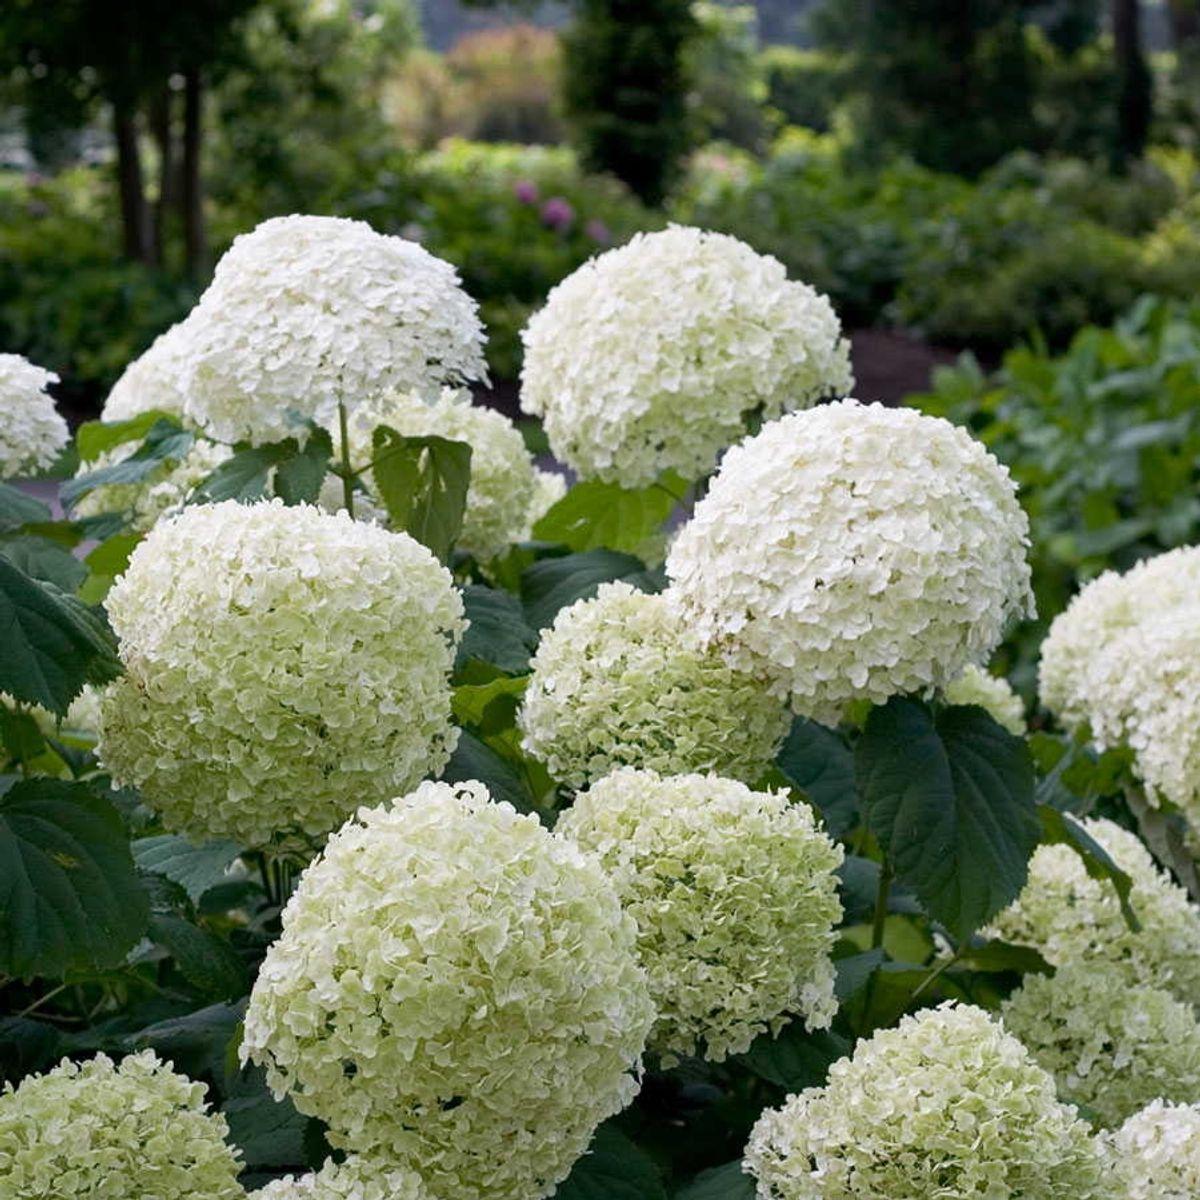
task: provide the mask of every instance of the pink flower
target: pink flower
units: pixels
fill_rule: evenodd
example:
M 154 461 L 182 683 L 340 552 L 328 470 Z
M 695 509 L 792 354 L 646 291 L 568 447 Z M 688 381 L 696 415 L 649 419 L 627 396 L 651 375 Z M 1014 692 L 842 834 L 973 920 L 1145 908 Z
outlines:
M 514 186 L 514 193 L 517 200 L 523 204 L 535 204 L 538 198 L 538 190 L 536 184 L 528 180 L 520 180 Z
M 594 217 L 586 223 L 585 230 L 586 236 L 599 245 L 609 245 L 612 240 L 611 232 L 605 222 Z
M 546 226 L 559 231 L 564 231 L 570 226 L 574 219 L 574 210 L 567 200 L 561 197 L 551 197 L 543 206 L 541 210 L 541 220 Z

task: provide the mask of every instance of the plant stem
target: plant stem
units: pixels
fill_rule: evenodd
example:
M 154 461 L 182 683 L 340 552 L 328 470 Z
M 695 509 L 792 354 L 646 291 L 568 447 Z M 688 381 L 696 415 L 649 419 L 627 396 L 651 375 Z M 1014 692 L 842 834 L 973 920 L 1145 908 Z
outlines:
M 342 480 L 344 505 L 349 515 L 354 518 L 354 474 L 350 461 L 350 451 L 348 435 L 348 421 L 346 409 L 344 403 L 339 400 L 338 408 L 341 448 L 341 476 Z
M 61 993 L 70 985 L 66 983 L 63 983 L 49 991 L 22 1010 L 15 1017 L 19 1020 L 29 1016 L 40 1007 Z
M 871 945 L 873 949 L 881 948 L 883 944 L 891 882 L 893 877 L 891 863 L 885 853 L 881 863 L 881 870 L 873 918 Z

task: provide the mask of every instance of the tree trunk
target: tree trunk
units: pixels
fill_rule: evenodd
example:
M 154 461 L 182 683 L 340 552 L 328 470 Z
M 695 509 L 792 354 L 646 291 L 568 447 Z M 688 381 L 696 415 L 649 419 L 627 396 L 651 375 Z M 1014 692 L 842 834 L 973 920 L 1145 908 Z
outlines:
M 144 193 L 136 111 L 125 102 L 114 102 L 114 130 L 116 139 L 118 176 L 124 254 L 129 259 L 149 265 L 153 263 L 153 248 L 150 224 L 150 214 Z
M 159 153 L 159 181 L 154 226 L 154 250 L 156 262 L 160 265 L 164 263 L 170 215 L 179 205 L 179 186 L 178 167 L 175 150 L 176 142 L 172 121 L 172 92 L 168 86 L 164 86 L 155 98 L 151 110 L 150 119 L 151 127 Z
M 1168 0 L 1168 9 L 1173 41 L 1176 51 L 1183 53 L 1193 48 L 1200 35 L 1200 0 Z
M 1112 19 L 1115 57 L 1118 77 L 1118 125 L 1116 159 L 1120 166 L 1142 155 L 1147 141 L 1152 113 L 1152 80 L 1141 43 L 1139 0 L 1113 0 Z
M 199 68 L 191 67 L 185 70 L 181 204 L 183 220 L 187 269 L 193 277 L 200 278 L 206 272 L 208 253 L 201 163 L 203 131 L 203 86 Z

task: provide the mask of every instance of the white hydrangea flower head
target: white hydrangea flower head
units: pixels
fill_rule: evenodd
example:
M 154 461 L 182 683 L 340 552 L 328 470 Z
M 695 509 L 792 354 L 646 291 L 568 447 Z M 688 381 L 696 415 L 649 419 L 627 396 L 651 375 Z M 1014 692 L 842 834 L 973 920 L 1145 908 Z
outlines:
M 449 680 L 457 641 L 465 627 L 462 602 L 449 574 L 428 550 L 409 537 L 304 505 L 287 508 L 278 500 L 242 506 L 234 501 L 191 507 L 153 527 L 104 601 L 126 673 L 103 694 L 100 757 L 117 780 L 137 787 L 168 828 L 199 840 L 226 836 L 255 847 L 284 832 L 319 839 L 368 799 L 380 800 L 442 769 L 457 742 Z
M 1164 798 L 1183 808 L 1193 825 L 1200 824 L 1200 547 L 1184 547 L 1140 563 L 1123 575 L 1107 572 L 1085 587 L 1053 624 L 1042 647 L 1040 686 L 1043 703 L 1071 728 L 1087 727 L 1100 750 L 1123 745 L 1133 750 L 1136 769 L 1153 804 Z
M 529 541 L 533 535 L 533 528 L 550 509 L 567 494 L 568 486 L 566 478 L 558 472 L 534 468 L 534 485 L 525 522 L 516 541 Z
M 1027 558 L 1028 522 L 1006 469 L 962 428 L 909 409 L 891 409 L 847 400 L 783 417 L 733 449 L 667 555 L 670 592 L 685 622 L 705 644 L 719 646 L 733 665 L 749 672 L 777 672 L 796 712 L 833 725 L 851 700 L 884 701 L 898 693 L 928 693 L 955 680 L 968 664 L 987 660 L 1012 622 L 1034 611 Z
M 9 1083 L 0 1094 L 0 1193 L 8 1200 L 92 1200 L 99 1197 L 153 1197 L 157 1200 L 238 1200 L 245 1195 L 239 1182 L 238 1152 L 226 1142 L 227 1126 L 223 1114 L 207 1111 L 204 1086 L 176 1073 L 148 1050 L 115 1063 L 103 1054 L 81 1065 L 65 1060 L 48 1074 L 29 1076 L 14 1090 Z
M 176 513 L 182 508 L 191 492 L 234 453 L 233 448 L 198 436 L 181 460 L 167 460 L 148 475 L 135 482 L 103 484 L 81 497 L 72 510 L 75 517 L 84 518 L 107 513 L 123 514 L 131 532 L 146 532 L 164 516 Z M 82 464 L 77 472 L 78 477 L 122 462 L 136 452 L 140 443 L 133 441 L 102 452 L 96 459 Z
M 432 398 L 443 384 L 455 384 L 486 377 L 477 307 L 461 286 L 455 269 L 416 243 L 376 232 L 364 222 L 341 218 L 293 215 L 273 218 L 237 238 L 217 266 L 211 284 L 188 319 L 188 351 L 183 382 L 186 418 L 218 441 L 261 444 L 304 433 L 307 420 L 330 429 L 336 425 L 339 402 L 349 411 L 390 391 L 414 391 Z
M 975 705 L 983 708 L 1002 726 L 1015 736 L 1024 736 L 1027 731 L 1024 704 L 1007 680 L 994 675 L 975 664 L 969 664 L 961 675 L 946 686 L 943 692 L 944 699 L 951 705 Z
M 299 1176 L 289 1176 L 272 1182 L 252 1194 L 252 1200 L 431 1200 L 419 1176 L 412 1171 L 391 1169 L 386 1165 L 352 1155 L 342 1164 L 328 1162 L 318 1171 Z
M 189 351 L 189 334 L 191 327 L 186 320 L 176 324 L 155 339 L 151 346 L 127 366 L 110 391 L 102 409 L 101 420 L 112 423 L 128 420 L 154 410 L 182 419 L 185 408 L 185 392 L 183 387 Z
M 58 382 L 57 375 L 31 363 L 21 355 L 0 353 L 0 480 L 45 470 L 52 466 L 69 440 L 69 430 L 47 389 L 50 384 Z
M 594 598 L 578 601 L 558 613 L 551 628 L 543 633 L 532 663 L 532 674 L 517 719 L 526 751 L 543 762 L 556 781 L 577 789 L 621 766 L 645 767 L 668 775 L 707 770 L 750 782 L 757 780 L 772 762 L 791 723 L 786 707 L 760 679 L 727 666 L 718 651 L 697 648 L 663 596 L 646 594 L 621 581 L 603 584 Z
M 524 532 L 534 494 L 536 469 L 518 428 L 501 413 L 472 403 L 469 391 L 447 388 L 431 401 L 414 394 L 392 394 L 356 409 L 347 422 L 352 467 L 369 463 L 373 457 L 372 439 L 375 428 L 385 424 L 404 436 L 436 436 L 467 443 L 472 450 L 468 495 L 458 547 L 486 560 L 502 552 Z M 384 510 L 369 471 L 364 482 L 372 494 L 376 510 Z M 335 447 L 340 455 L 340 431 L 334 430 Z
M 1200 993 L 1200 911 L 1190 901 L 1186 891 L 1159 867 L 1138 837 L 1105 818 L 1083 819 L 1084 829 L 1132 879 L 1130 903 L 1142 928 L 1136 933 L 1127 928 L 1113 884 L 1089 876 L 1081 858 L 1070 846 L 1040 845 L 1030 860 L 1028 881 L 1016 901 L 993 920 L 988 935 L 1010 943 L 1035 947 L 1052 966 L 1063 967 L 1073 962 L 1090 963 L 1099 972 L 1117 975 L 1131 985 L 1149 985 L 1166 989 L 1182 1001 L 1193 1002 Z
M 419 1173 L 433 1195 L 465 1200 L 537 1200 L 550 1194 L 585 1150 L 597 1124 L 625 1107 L 637 1092 L 639 1061 L 654 1012 L 636 950 L 636 929 L 598 861 L 502 802 L 493 804 L 484 785 L 426 783 L 389 806 L 365 810 L 331 837 L 322 856 L 305 872 L 283 915 L 283 933 L 268 952 L 247 1009 L 242 1055 L 264 1066 L 276 1095 L 289 1094 L 299 1111 L 326 1121 L 333 1145 Z
M 584 478 L 597 478 L 632 488 L 647 486 L 667 469 L 693 480 L 712 470 L 722 450 L 742 436 L 748 414 L 759 413 L 767 420 L 852 389 L 848 344 L 829 299 L 802 282 L 788 280 L 784 266 L 733 237 L 677 225 L 663 231 L 638 234 L 625 245 L 591 259 L 555 287 L 523 332 L 522 409 L 542 418 L 554 455 Z
M 669 1063 L 699 1050 L 712 1062 L 746 1051 L 755 1037 L 768 1029 L 776 1033 L 795 1015 L 810 1029 L 828 1027 L 837 1008 L 830 954 L 842 912 L 835 873 L 843 858 L 842 850 L 817 827 L 811 808 L 791 802 L 786 791 L 758 792 L 735 780 L 700 774 L 661 776 L 653 771 L 622 768 L 593 784 L 559 820 L 556 832 L 598 855 L 614 881 L 623 905 L 638 923 L 638 948 L 659 1014 L 648 1044 Z
M 1018 1196 L 1025 1200 L 1115 1200 L 1103 1153 L 1073 1109 L 1057 1100 L 1053 1079 L 1034 1062 L 1025 1048 L 982 1009 L 947 1004 L 904 1017 L 896 1028 L 883 1030 L 858 1043 L 852 1055 L 833 1064 L 825 1088 L 808 1088 L 762 1116 L 753 1130 L 746 1151 L 746 1169 L 756 1177 L 759 1200 L 930 1200 L 934 1197 L 992 1200 Z
M 1200 1105 L 1182 1105 L 1156 1100 L 1126 1120 L 1108 1139 L 1114 1162 L 1119 1165 L 1127 1190 L 1124 1194 L 1127 1200 L 1193 1200 L 1200 1195 Z
M 1164 990 L 1146 986 L 1130 986 L 1123 978 L 1092 963 L 1072 963 L 1058 969 L 1054 976 L 1026 976 L 1023 986 L 1003 1003 L 1000 1013 L 1005 1027 L 1025 1045 L 1041 1066 L 1055 1077 L 1061 1097 L 1090 1109 L 1103 1127 L 1114 1127 L 1157 1097 L 1191 1104 L 1200 1100 L 1200 1023 L 1193 1008 Z

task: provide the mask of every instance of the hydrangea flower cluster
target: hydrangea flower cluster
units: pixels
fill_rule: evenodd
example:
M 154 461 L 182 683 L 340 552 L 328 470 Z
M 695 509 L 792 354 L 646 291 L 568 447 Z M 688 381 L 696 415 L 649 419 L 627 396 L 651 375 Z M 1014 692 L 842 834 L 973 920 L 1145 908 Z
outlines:
M 234 1200 L 245 1195 L 238 1181 L 240 1167 L 236 1151 L 226 1143 L 227 1128 L 224 1116 L 206 1111 L 204 1086 L 175 1073 L 149 1050 L 114 1062 L 103 1054 L 80 1066 L 67 1060 L 49 1073 L 27 1077 L 15 1091 L 9 1083 L 0 1095 L 0 1191 L 9 1200 L 91 1200 L 95 1197 L 153 1197 L 157 1200 Z
M 1163 796 L 1186 811 L 1193 825 L 1200 824 L 1200 547 L 1185 547 L 1139 564 L 1122 576 L 1109 571 L 1089 584 L 1054 622 L 1042 648 L 1040 683 L 1043 702 L 1069 726 L 1089 728 L 1094 743 L 1102 749 L 1125 744 L 1134 751 L 1136 768 L 1153 803 Z
M 331 1143 L 398 1168 L 417 1170 L 433 1194 L 464 1200 L 535 1200 L 550 1194 L 586 1148 L 597 1124 L 629 1104 L 637 1090 L 636 1070 L 654 1012 L 636 952 L 636 928 L 597 861 L 504 803 L 492 803 L 484 785 L 425 783 L 391 806 L 365 810 L 331 837 L 323 855 L 305 872 L 283 915 L 283 933 L 267 954 L 246 1015 L 243 1055 L 263 1065 L 276 1095 L 289 1094 L 300 1111 L 328 1122 Z
M 672 545 L 667 562 L 672 594 L 686 625 L 743 671 L 779 673 L 796 712 L 832 725 L 852 700 L 886 701 L 893 694 L 928 692 L 953 682 L 968 664 L 986 661 L 1013 621 L 1034 611 L 1027 560 L 1028 522 L 1006 469 L 966 432 L 937 417 L 848 400 L 783 417 L 729 452 L 707 495 Z
M 432 553 L 407 536 L 306 506 L 285 507 L 278 500 L 247 506 L 230 501 L 191 508 L 157 525 L 135 552 L 105 601 L 126 673 L 106 690 L 102 705 L 101 758 L 117 780 L 136 786 L 168 827 L 197 839 L 231 837 L 250 847 L 295 829 L 314 839 L 334 828 L 365 800 L 384 798 L 443 768 L 458 739 L 451 715 L 450 671 L 464 623 L 461 597 Z
M 407 1170 L 394 1170 L 351 1155 L 343 1164 L 328 1162 L 319 1171 L 296 1177 L 290 1176 L 272 1182 L 252 1194 L 252 1200 L 429 1200 L 419 1175 Z
M 81 518 L 113 512 L 123 514 L 130 529 L 135 532 L 147 532 L 161 517 L 180 511 L 192 490 L 233 454 L 233 448 L 198 437 L 181 460 L 166 460 L 154 471 L 136 482 L 104 484 L 85 494 L 74 506 L 74 516 Z M 95 459 L 82 465 L 76 474 L 84 475 L 123 461 L 137 450 L 138 442 L 131 442 L 104 452 Z
M 472 450 L 469 489 L 458 546 L 484 560 L 494 557 L 519 538 L 529 523 L 535 488 L 534 462 L 517 427 L 500 412 L 474 405 L 466 391 L 445 388 L 432 402 L 414 394 L 394 394 L 356 409 L 347 422 L 352 465 L 357 466 L 372 460 L 372 435 L 376 427 L 385 424 L 404 436 L 437 436 L 469 444 Z M 369 471 L 364 482 L 374 492 Z M 335 439 L 340 447 L 340 435 L 335 432 Z
M 760 411 L 767 420 L 850 390 L 853 384 L 848 346 L 829 300 L 805 284 L 788 280 L 782 263 L 729 236 L 686 227 L 636 235 L 629 243 L 590 260 L 552 290 L 544 308 L 532 317 L 523 334 L 522 408 L 542 418 L 554 454 L 584 478 L 597 478 L 632 488 L 649 485 L 667 469 L 693 480 L 711 470 L 722 450 L 743 435 L 747 414 Z
M 1193 1008 L 1162 989 L 1130 985 L 1117 974 L 1097 969 L 1095 964 L 1072 963 L 1059 969 L 1053 976 L 1027 976 L 1022 987 L 1005 1001 L 1000 1012 L 1006 1028 L 1023 1042 L 1040 1065 L 1054 1076 L 1064 1098 L 1087 1106 L 1104 1126 L 1112 1128 L 1156 1098 L 1187 1102 L 1200 1101 L 1200 1024 Z
M 766 1111 L 753 1130 L 746 1152 L 747 1170 L 757 1178 L 759 1200 L 867 1200 L 948 1197 L 1020 1197 L 1024 1200 L 1108 1200 L 1114 1194 L 1106 1177 L 1106 1163 L 1086 1124 L 1057 1099 L 1052 1078 L 1037 1066 L 1023 1046 L 980 1008 L 946 1005 L 903 1018 L 897 1028 L 883 1030 L 858 1043 L 852 1056 L 833 1063 L 826 1086 L 792 1095 L 781 1109 Z
M 1114 1160 L 1120 1167 L 1128 1200 L 1194 1200 L 1200 1193 L 1200 1105 L 1178 1105 L 1156 1100 L 1130 1118 L 1108 1139 Z
M 518 717 L 525 750 L 545 763 L 553 779 L 576 789 L 622 765 L 645 767 L 667 774 L 709 770 L 753 783 L 774 758 L 791 722 L 786 708 L 760 680 L 727 666 L 718 651 L 696 647 L 663 596 L 643 593 L 622 582 L 603 584 L 594 598 L 579 601 L 559 612 L 532 659 L 532 674 Z
M 758 1119 L 746 1151 L 746 1168 L 757 1178 L 760 1200 L 873 1200 L 927 1196 L 1021 1196 L 1022 1200 L 1108 1200 L 1111 1195 L 1103 1156 L 1084 1122 L 1055 1096 L 1054 1082 L 1022 1045 L 981 1009 L 944 1004 L 901 1019 L 899 1026 L 859 1042 L 852 1055 L 832 1064 L 826 1086 L 808 1088 Z
M 218 441 L 262 444 L 303 433 L 309 420 L 329 429 L 336 425 L 339 402 L 349 411 L 389 391 L 414 391 L 432 397 L 440 386 L 484 377 L 483 334 L 475 303 L 461 287 L 455 269 L 414 242 L 376 233 L 367 223 L 341 218 L 292 215 L 270 219 L 235 240 L 216 268 L 212 282 L 189 317 L 183 386 L 186 418 Z
M 1085 819 L 1081 824 L 1132 880 L 1130 902 L 1141 926 L 1140 932 L 1131 932 L 1123 916 L 1116 891 L 1109 881 L 1090 878 L 1079 855 L 1067 845 L 1039 845 L 1030 861 L 1028 881 L 1016 901 L 994 919 L 989 934 L 1010 943 L 1035 947 L 1050 964 L 1059 968 L 1074 962 L 1093 964 L 1098 971 L 1118 976 L 1130 985 L 1143 984 L 1166 989 L 1182 1001 L 1193 1002 L 1200 993 L 1200 912 L 1191 904 L 1185 890 L 1158 868 L 1149 852 L 1137 836 L 1106 819 Z
M 945 687 L 943 694 L 945 701 L 952 705 L 975 705 L 983 708 L 1002 726 L 1016 736 L 1024 736 L 1027 731 L 1024 704 L 1007 680 L 993 675 L 977 665 L 972 664 L 967 666 L 961 675 Z
M 47 469 L 54 463 L 69 439 L 68 429 L 47 389 L 49 384 L 57 382 L 58 376 L 15 354 L 0 354 L 0 480 Z
M 107 422 L 121 422 L 155 410 L 182 419 L 185 407 L 184 379 L 188 353 L 190 327 L 186 320 L 178 323 L 156 338 L 149 348 L 127 366 L 108 394 L 102 412 L 102 419 Z
M 835 874 L 843 852 L 817 828 L 811 808 L 791 802 L 786 792 L 757 792 L 734 780 L 696 774 L 663 777 L 653 771 L 623 768 L 598 781 L 561 817 L 556 831 L 599 856 L 615 882 L 622 904 L 637 922 L 639 951 L 659 1015 L 648 1043 L 669 1063 L 700 1048 L 711 1062 L 745 1051 L 760 1032 L 781 1029 L 795 1013 L 811 1028 L 827 1028 L 836 1010 L 831 950 L 841 910 Z

